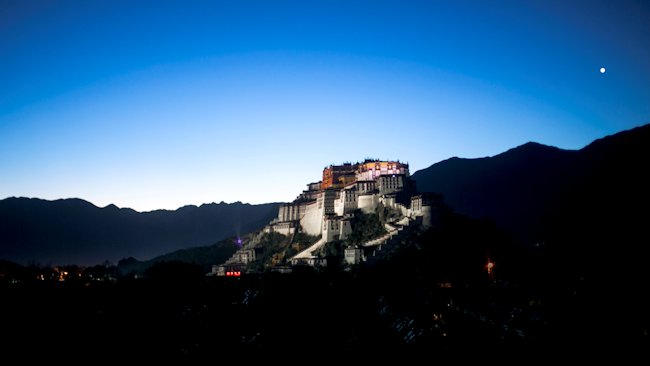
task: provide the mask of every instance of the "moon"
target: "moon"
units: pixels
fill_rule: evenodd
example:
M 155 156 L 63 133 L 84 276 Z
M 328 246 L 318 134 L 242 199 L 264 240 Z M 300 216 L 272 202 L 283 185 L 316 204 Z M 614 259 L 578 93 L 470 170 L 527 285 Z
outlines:
M 599 71 L 600 71 L 601 74 L 604 74 L 606 72 L 606 68 L 605 67 L 601 67 Z

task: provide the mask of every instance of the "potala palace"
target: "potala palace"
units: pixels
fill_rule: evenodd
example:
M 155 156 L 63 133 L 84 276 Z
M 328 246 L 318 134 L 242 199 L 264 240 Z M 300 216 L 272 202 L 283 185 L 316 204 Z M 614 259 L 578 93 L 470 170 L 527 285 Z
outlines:
M 389 209 L 392 213 L 391 218 L 382 224 L 385 230 L 382 235 L 352 247 L 345 248 L 345 263 L 356 264 L 366 260 L 367 256 L 400 237 L 408 229 L 417 227 L 426 228 L 432 224 L 432 208 L 436 200 L 435 194 L 418 194 L 414 182 L 410 179 L 408 164 L 395 161 L 366 160 L 360 163 L 345 163 L 341 165 L 331 165 L 323 169 L 321 181 L 307 184 L 307 188 L 292 202 L 284 204 L 279 208 L 278 216 L 259 232 L 249 236 L 242 246 L 225 264 L 216 267 L 212 270 L 219 276 L 232 271 L 246 271 L 246 265 L 256 259 L 256 250 L 260 244 L 260 240 L 265 234 L 276 233 L 291 237 L 301 232 L 318 238 L 317 241 L 288 259 L 286 264 L 318 266 L 326 265 L 326 259 L 320 253 L 323 246 L 330 242 L 346 239 L 353 231 L 352 222 L 356 213 L 373 214 L 380 209 Z

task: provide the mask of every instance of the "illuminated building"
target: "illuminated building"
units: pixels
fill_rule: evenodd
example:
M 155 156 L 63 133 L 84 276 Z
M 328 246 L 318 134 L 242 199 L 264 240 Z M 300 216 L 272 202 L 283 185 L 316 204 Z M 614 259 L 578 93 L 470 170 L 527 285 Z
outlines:
M 356 173 L 357 180 L 376 180 L 379 176 L 386 175 L 400 175 L 409 176 L 409 171 L 408 164 L 405 164 L 398 161 L 375 161 L 367 160 L 362 163 L 357 164 Z
M 345 176 L 354 176 L 356 170 L 357 164 L 346 163 L 342 165 L 331 165 L 327 167 L 323 170 L 322 178 L 322 182 L 321 189 L 324 190 L 331 187 L 337 188 L 341 186 L 340 185 L 339 179 Z M 347 181 L 351 178 L 346 178 Z
M 320 238 L 315 242 L 289 259 L 292 265 L 302 265 L 318 266 L 326 264 L 326 260 L 318 254 L 326 243 L 338 240 L 344 240 L 352 233 L 351 218 L 359 211 L 366 214 L 376 214 L 378 209 L 391 209 L 393 221 L 385 223 L 386 234 L 345 252 L 345 263 L 356 264 L 367 259 L 364 251 L 381 251 L 382 245 L 389 246 L 401 238 L 411 229 L 418 226 L 427 227 L 432 223 L 432 207 L 436 197 L 425 194 L 417 194 L 414 182 L 410 180 L 408 164 L 396 161 L 366 160 L 360 163 L 345 163 L 341 165 L 331 165 L 323 169 L 321 181 L 307 184 L 307 189 L 301 192 L 293 202 L 282 204 L 278 211 L 278 216 L 262 229 L 258 234 L 275 233 L 289 236 L 300 232 Z M 243 271 L 246 265 L 255 259 L 255 246 L 258 239 L 254 238 L 247 243 L 220 268 L 217 275 L 225 275 L 228 269 L 235 272 L 239 268 Z
M 346 163 L 342 165 L 330 165 L 323 170 L 321 189 L 326 189 L 331 187 L 336 188 L 341 188 L 357 181 L 372 181 L 383 175 L 400 175 L 409 176 L 409 171 L 408 164 L 402 163 L 398 161 L 390 161 L 370 160 L 368 159 L 361 163 Z

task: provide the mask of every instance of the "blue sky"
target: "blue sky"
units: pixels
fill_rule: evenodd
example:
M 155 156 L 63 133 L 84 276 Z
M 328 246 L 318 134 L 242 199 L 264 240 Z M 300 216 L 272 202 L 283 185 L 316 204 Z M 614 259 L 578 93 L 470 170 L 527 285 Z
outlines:
M 453 156 L 470 157 L 490 156 L 530 141 L 578 150 L 594 139 L 650 122 L 650 3 L 646 1 L 220 1 L 0 1 L 0 197 L 21 196 L 51 199 L 79 197 L 101 206 L 111 203 L 140 210 L 173 209 L 184 205 L 224 201 L 257 203 L 292 200 L 308 182 L 319 180 L 323 166 L 372 157 L 410 162 L 412 172 Z

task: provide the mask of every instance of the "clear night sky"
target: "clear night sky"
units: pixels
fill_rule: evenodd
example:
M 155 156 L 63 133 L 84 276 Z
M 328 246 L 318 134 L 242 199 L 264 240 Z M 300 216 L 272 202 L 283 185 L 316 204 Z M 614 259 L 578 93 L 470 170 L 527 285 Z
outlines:
M 650 2 L 646 1 L 324 1 L 207 1 L 0 1 L 0 197 L 23 196 L 50 199 L 80 197 L 101 206 L 111 203 L 144 211 L 218 201 L 259 203 L 292 200 L 308 182 L 319 180 L 324 165 L 372 158 L 408 160 L 412 172 L 452 156 L 471 157 L 490 156 L 531 140 L 572 150 L 582 147 L 594 139 L 650 122 Z

